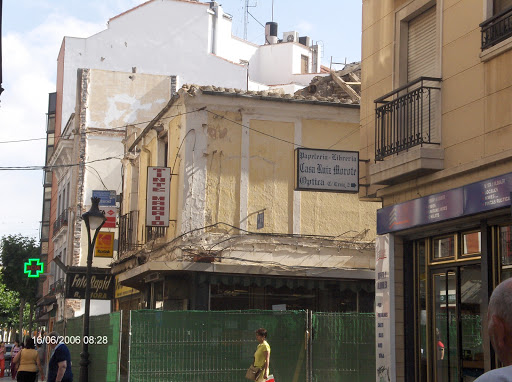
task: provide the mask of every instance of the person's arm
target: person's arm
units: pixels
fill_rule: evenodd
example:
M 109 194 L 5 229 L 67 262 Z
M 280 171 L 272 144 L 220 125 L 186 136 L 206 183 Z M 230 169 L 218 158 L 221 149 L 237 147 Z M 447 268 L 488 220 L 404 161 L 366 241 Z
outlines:
M 65 372 L 67 368 L 67 362 L 65 359 L 64 361 L 58 362 L 58 369 L 56 378 L 56 382 L 61 382 L 64 376 Z
M 265 363 L 263 367 L 263 369 L 264 375 L 263 373 L 264 379 L 266 379 L 268 378 L 268 374 L 270 358 L 270 352 L 266 351 L 264 352 L 265 356 Z
M 44 374 L 39 358 L 39 356 L 37 356 L 36 359 L 37 367 L 38 367 L 41 378 L 41 381 L 44 381 Z
M 14 358 L 12 362 L 16 364 L 18 364 L 21 356 L 21 350 L 19 351 L 18 352 Z

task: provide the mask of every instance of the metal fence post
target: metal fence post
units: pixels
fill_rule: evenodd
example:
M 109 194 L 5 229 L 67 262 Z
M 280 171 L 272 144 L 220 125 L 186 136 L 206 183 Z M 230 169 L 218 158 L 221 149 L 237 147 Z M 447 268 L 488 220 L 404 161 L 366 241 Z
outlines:
M 307 315 L 306 347 L 307 357 L 306 382 L 313 382 L 313 370 L 312 337 L 313 330 L 312 325 L 312 317 L 313 313 L 310 309 L 306 311 Z

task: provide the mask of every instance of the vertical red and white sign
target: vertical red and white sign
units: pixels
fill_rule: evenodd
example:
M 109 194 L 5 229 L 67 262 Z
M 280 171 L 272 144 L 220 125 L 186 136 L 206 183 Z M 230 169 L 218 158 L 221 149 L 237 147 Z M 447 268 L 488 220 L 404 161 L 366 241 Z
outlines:
M 148 167 L 147 186 L 146 224 L 146 226 L 159 227 L 169 227 L 169 210 L 170 188 L 170 168 L 164 167 Z

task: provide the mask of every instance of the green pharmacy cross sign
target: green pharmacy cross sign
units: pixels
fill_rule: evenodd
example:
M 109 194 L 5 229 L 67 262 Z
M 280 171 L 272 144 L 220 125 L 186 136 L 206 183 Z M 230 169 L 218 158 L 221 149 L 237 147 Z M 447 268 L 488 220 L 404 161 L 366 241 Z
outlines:
M 24 263 L 24 273 L 26 273 L 27 274 L 29 278 L 38 278 L 43 272 L 43 263 L 38 259 L 29 259 L 28 262 Z

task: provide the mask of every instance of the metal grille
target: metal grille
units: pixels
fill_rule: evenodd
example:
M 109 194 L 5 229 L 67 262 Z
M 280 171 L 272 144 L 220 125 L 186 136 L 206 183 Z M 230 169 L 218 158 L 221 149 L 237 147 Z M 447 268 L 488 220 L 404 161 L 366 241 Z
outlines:
M 491 18 L 480 24 L 481 30 L 481 49 L 482 51 L 493 46 L 506 39 L 512 36 L 512 7 L 499 13 Z
M 143 246 L 137 243 L 137 233 L 138 211 L 131 211 L 124 215 L 120 216 L 119 221 L 119 253 L 120 255 L 126 252 L 134 250 Z
M 427 85 L 425 83 L 440 82 L 440 78 L 421 77 L 375 100 L 376 106 L 375 160 L 382 160 L 386 157 L 419 145 L 428 144 L 440 144 L 433 139 L 437 134 L 436 110 L 437 104 L 435 95 L 441 88 Z
M 121 312 L 114 313 L 90 317 L 90 337 L 94 339 L 95 344 L 89 344 L 89 380 L 96 382 L 103 382 L 119 381 L 119 375 L 120 342 L 121 322 Z M 67 337 L 66 342 L 71 354 L 72 369 L 75 379 L 78 379 L 80 371 L 80 354 L 82 350 L 83 332 L 83 316 L 69 319 L 64 323 L 62 321 L 55 324 L 55 328 L 62 335 Z M 108 339 L 106 344 L 101 341 L 105 336 Z
M 363 382 L 375 380 L 375 313 L 312 313 L 312 326 L 313 330 L 312 347 L 313 382 L 336 381 L 358 381 Z
M 145 241 L 146 243 L 152 240 L 165 236 L 167 227 L 146 227 L 145 234 L 146 234 Z
M 56 220 L 53 225 L 53 236 L 55 236 L 61 228 L 68 225 L 68 211 L 66 208 Z
M 129 380 L 134 382 L 153 381 L 165 381 L 238 382 L 244 379 L 245 373 L 252 361 L 257 344 L 254 331 L 262 326 L 269 331 L 268 341 L 271 347 L 270 371 L 278 381 L 305 381 L 305 343 L 306 313 L 302 311 L 272 312 L 264 311 L 250 312 L 230 311 L 226 312 L 162 311 L 144 311 L 131 311 L 131 323 Z

